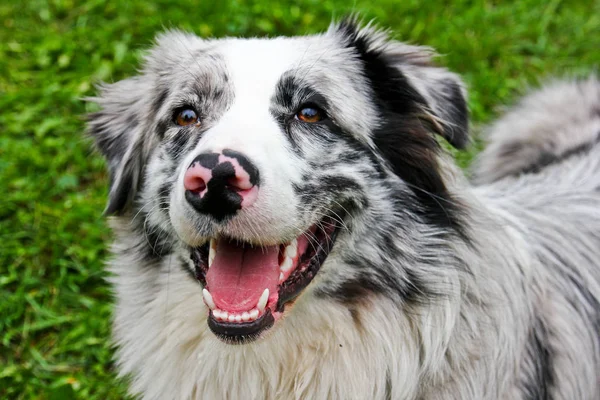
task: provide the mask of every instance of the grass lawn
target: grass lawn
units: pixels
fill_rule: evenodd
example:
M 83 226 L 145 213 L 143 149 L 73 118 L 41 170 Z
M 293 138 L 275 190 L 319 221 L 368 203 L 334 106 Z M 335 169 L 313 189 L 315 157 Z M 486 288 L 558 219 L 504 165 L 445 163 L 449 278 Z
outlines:
M 470 107 L 475 124 L 492 119 L 499 105 L 506 104 L 547 76 L 582 76 L 600 65 L 600 0 L 455 1 L 451 6 L 444 0 L 363 1 L 301 0 L 286 4 L 267 1 L 221 0 L 139 1 L 107 2 L 98 0 L 0 1 L 0 399 L 124 399 L 126 383 L 116 380 L 109 340 L 111 297 L 102 266 L 110 236 L 102 215 L 106 196 L 107 178 L 102 160 L 92 152 L 84 136 L 83 114 L 88 106 L 79 99 L 94 93 L 94 82 L 115 81 L 134 73 L 142 50 L 150 44 L 155 33 L 169 27 L 179 27 L 206 37 L 232 35 L 259 36 L 300 34 L 323 31 L 332 19 L 356 10 L 368 19 L 374 18 L 382 25 L 393 29 L 398 39 L 435 47 L 443 56 L 439 61 L 464 77 L 470 89 Z M 456 155 L 464 166 L 475 150 Z

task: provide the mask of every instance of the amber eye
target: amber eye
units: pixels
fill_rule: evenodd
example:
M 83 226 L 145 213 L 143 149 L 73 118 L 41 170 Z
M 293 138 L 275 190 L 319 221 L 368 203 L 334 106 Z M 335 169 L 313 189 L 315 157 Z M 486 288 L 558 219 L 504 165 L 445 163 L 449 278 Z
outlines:
M 176 113 L 175 119 L 175 123 L 180 126 L 188 126 L 193 124 L 197 124 L 199 122 L 199 118 L 196 112 L 192 109 L 186 108 L 188 109 L 183 109 Z
M 304 122 L 311 123 L 315 123 L 323 120 L 325 116 L 324 112 L 318 108 L 314 106 L 306 106 L 301 108 L 299 112 L 296 114 L 296 118 Z

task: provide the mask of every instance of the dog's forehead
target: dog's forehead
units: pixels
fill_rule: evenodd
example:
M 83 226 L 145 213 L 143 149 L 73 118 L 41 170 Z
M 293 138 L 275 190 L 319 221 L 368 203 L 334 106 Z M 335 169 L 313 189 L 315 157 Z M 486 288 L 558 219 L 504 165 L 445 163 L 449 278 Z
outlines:
M 258 111 L 265 111 L 270 107 L 284 77 L 296 78 L 296 82 L 301 85 L 309 85 L 327 98 L 332 109 L 349 132 L 369 132 L 369 126 L 375 122 L 375 113 L 369 97 L 370 90 L 352 50 L 340 44 L 336 38 L 328 35 L 316 35 L 299 37 L 284 37 L 269 39 L 228 39 L 221 41 L 215 49 L 230 80 L 229 85 L 233 92 L 233 108 L 244 108 L 250 105 Z M 338 89 L 345 88 L 343 92 Z
M 232 80 L 236 97 L 248 95 L 256 99 L 261 94 L 268 95 L 274 93 L 277 83 L 286 72 L 297 69 L 301 69 L 308 64 L 315 61 L 313 51 L 317 51 L 318 41 L 311 37 L 301 38 L 247 39 L 231 39 L 226 41 L 218 48 L 223 58 L 227 72 Z

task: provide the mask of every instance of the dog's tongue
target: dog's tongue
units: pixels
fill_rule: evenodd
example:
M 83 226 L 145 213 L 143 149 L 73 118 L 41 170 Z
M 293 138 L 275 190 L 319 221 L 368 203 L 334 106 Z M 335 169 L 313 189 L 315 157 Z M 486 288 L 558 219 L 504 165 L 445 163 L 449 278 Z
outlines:
M 279 277 L 279 245 L 271 246 L 262 246 L 252 247 L 223 239 L 218 241 L 215 258 L 206 275 L 207 287 L 217 308 L 226 311 L 248 311 L 255 308 L 264 290 L 268 288 L 271 295 L 277 292 L 277 288 Z

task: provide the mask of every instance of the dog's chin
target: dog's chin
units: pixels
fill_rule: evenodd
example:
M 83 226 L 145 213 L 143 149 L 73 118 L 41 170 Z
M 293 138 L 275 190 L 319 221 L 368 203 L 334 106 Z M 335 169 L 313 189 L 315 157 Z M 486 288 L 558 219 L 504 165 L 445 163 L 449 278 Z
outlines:
M 297 237 L 274 245 L 262 245 L 247 242 L 231 237 L 222 236 L 211 239 L 204 244 L 191 249 L 191 258 L 194 264 L 196 277 L 202 285 L 204 301 L 210 310 L 208 317 L 208 326 L 215 335 L 226 343 L 235 344 L 243 344 L 256 340 L 277 323 L 292 303 L 313 280 L 332 249 L 340 226 L 337 216 L 323 218 Z

